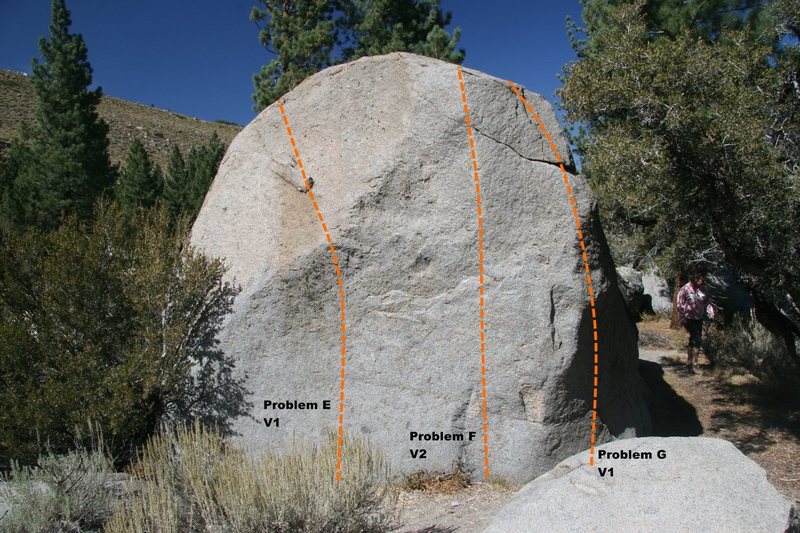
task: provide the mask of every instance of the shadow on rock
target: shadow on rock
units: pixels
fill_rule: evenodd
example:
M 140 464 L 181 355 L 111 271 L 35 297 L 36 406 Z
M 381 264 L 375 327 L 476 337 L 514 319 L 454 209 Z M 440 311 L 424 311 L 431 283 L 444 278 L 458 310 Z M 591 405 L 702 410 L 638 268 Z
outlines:
M 640 360 L 639 365 L 639 372 L 648 389 L 648 400 L 654 436 L 697 436 L 702 434 L 703 429 L 695 408 L 675 391 L 664 379 L 664 371 L 658 363 Z

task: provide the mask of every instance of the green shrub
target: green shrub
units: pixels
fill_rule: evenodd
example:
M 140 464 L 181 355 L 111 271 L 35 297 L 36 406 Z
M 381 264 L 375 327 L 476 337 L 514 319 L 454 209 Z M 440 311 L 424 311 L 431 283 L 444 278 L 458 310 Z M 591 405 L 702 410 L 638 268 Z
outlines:
M 246 412 L 245 392 L 239 380 L 233 376 L 233 361 L 218 348 L 217 333 L 238 291 L 223 279 L 225 269 L 222 262 L 197 253 L 188 245 L 186 220 L 175 223 L 166 208 L 122 211 L 117 205 L 100 206 L 91 225 L 69 217 L 55 232 L 30 231 L 19 236 L 7 236 L 0 248 L 0 371 L 0 468 L 13 458 L 24 464 L 34 463 L 45 443 L 54 453 L 64 453 L 75 446 L 75 428 L 92 419 L 102 430 L 111 455 L 123 461 L 155 431 L 163 420 L 199 420 L 225 429 L 231 419 Z
M 798 381 L 797 371 L 787 353 L 785 344 L 756 321 L 746 317 L 736 316 L 729 327 L 713 327 L 709 329 L 704 342 L 704 350 L 714 362 L 722 366 L 743 368 L 757 377 L 760 381 L 777 389 Z
M 100 531 L 104 522 L 112 513 L 118 499 L 113 488 L 115 474 L 112 461 L 106 454 L 100 444 L 91 449 L 81 447 L 64 455 L 46 454 L 39 458 L 38 466 L 24 467 L 13 461 L 10 473 L 3 478 L 5 482 L 1 488 L 3 499 L 9 502 L 11 510 L 0 522 L 0 530 L 11 533 L 67 532 L 76 531 Z
M 258 459 L 234 447 L 217 433 L 206 431 L 196 425 L 192 428 L 182 427 L 151 438 L 131 471 L 143 484 L 135 498 L 119 509 L 106 526 L 110 533 L 151 532 L 208 532 L 212 531 L 241 532 L 261 531 L 266 532 L 377 532 L 388 531 L 393 527 L 395 494 L 386 487 L 388 468 L 383 456 L 363 440 L 350 437 L 344 443 L 342 478 L 338 483 L 335 479 L 337 445 L 335 435 L 329 435 L 321 446 L 298 444 L 287 454 L 268 453 Z

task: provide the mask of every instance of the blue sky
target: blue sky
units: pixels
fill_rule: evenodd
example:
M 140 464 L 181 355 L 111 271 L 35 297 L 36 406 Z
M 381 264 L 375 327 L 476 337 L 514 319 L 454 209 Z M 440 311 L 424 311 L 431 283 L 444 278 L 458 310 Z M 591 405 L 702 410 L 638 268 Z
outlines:
M 66 0 L 73 19 L 72 31 L 82 33 L 89 49 L 89 58 L 94 70 L 94 80 L 107 94 L 209 120 L 224 119 L 246 125 L 252 118 L 252 75 L 272 58 L 258 42 L 256 26 L 247 19 L 255 0 L 195 0 L 191 2 L 171 0 Z M 566 15 L 580 20 L 580 6 L 578 0 L 556 2 L 540 0 L 442 0 L 442 7 L 453 13 L 453 25 L 462 28 L 461 46 L 467 50 L 465 66 L 520 83 L 552 100 L 559 84 L 556 77 L 565 63 L 574 59 L 566 32 Z M 49 0 L 0 0 L 0 68 L 30 72 L 32 56 L 38 56 L 38 37 L 47 34 L 50 4 Z

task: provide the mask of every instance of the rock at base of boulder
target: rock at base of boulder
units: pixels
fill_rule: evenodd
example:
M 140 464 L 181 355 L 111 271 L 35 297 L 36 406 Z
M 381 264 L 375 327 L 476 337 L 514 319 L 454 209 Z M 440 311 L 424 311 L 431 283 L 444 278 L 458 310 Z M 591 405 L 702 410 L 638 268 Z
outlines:
M 485 532 L 490 533 L 585 531 L 604 532 L 637 531 L 708 532 L 756 531 L 763 532 L 800 532 L 796 509 L 769 483 L 763 470 L 728 441 L 697 437 L 649 437 L 616 441 L 596 448 L 595 465 L 590 468 L 588 451 L 570 457 L 549 472 L 526 485 L 501 511 Z M 650 453 L 650 458 L 635 457 Z

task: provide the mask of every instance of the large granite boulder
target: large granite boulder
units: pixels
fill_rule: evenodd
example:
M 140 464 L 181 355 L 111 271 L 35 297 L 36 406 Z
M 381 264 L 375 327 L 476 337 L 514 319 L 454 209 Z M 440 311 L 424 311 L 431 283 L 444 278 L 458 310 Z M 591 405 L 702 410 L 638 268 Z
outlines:
M 387 454 L 397 472 L 450 469 L 459 461 L 477 477 L 483 474 L 484 455 L 479 320 L 477 214 L 472 164 L 456 65 L 399 52 L 330 68 L 309 78 L 284 97 L 285 110 L 341 266 L 346 296 L 347 355 L 344 415 L 345 432 L 366 435 Z M 487 384 L 490 467 L 494 476 L 519 482 L 530 480 L 589 444 L 593 385 L 593 329 L 584 266 L 569 199 L 550 144 L 505 81 L 465 68 L 464 73 L 480 168 L 485 236 Z M 211 254 L 225 258 L 242 291 L 221 336 L 222 347 L 247 375 L 253 403 L 252 417 L 236 423 L 240 443 L 258 450 L 286 449 L 296 437 L 314 439 L 337 427 L 340 377 L 340 293 L 329 247 L 294 160 L 292 148 L 277 103 L 266 109 L 233 140 L 194 226 L 191 243 Z M 632 436 L 648 431 L 649 419 L 639 386 L 635 325 L 625 311 L 590 189 L 580 176 L 570 176 L 585 237 L 597 305 L 600 351 L 598 440 Z M 526 93 L 571 170 L 568 147 L 550 105 L 536 94 Z M 290 402 L 318 402 L 304 409 Z M 444 440 L 447 435 L 463 436 L 465 440 Z
M 672 293 L 667 282 L 656 268 L 642 273 L 642 281 L 644 294 L 650 297 L 650 301 L 653 312 L 662 315 L 670 315 L 672 311 Z
M 570 532 L 587 531 L 602 533 L 667 531 L 676 533 L 785 532 L 800 533 L 797 511 L 767 480 L 764 470 L 725 440 L 696 437 L 651 437 L 616 441 L 597 448 L 598 457 L 602 452 L 617 458 L 600 458 L 592 468 L 588 464 L 588 451 L 566 459 L 551 471 L 526 485 L 501 510 L 487 529 L 486 533 Z M 644 453 L 652 454 L 650 458 L 643 458 Z
M 644 289 L 642 273 L 631 267 L 620 266 L 616 268 L 617 281 L 625 302 L 629 310 L 635 321 L 640 321 L 643 313 L 653 314 L 653 310 L 650 296 L 646 295 Z

